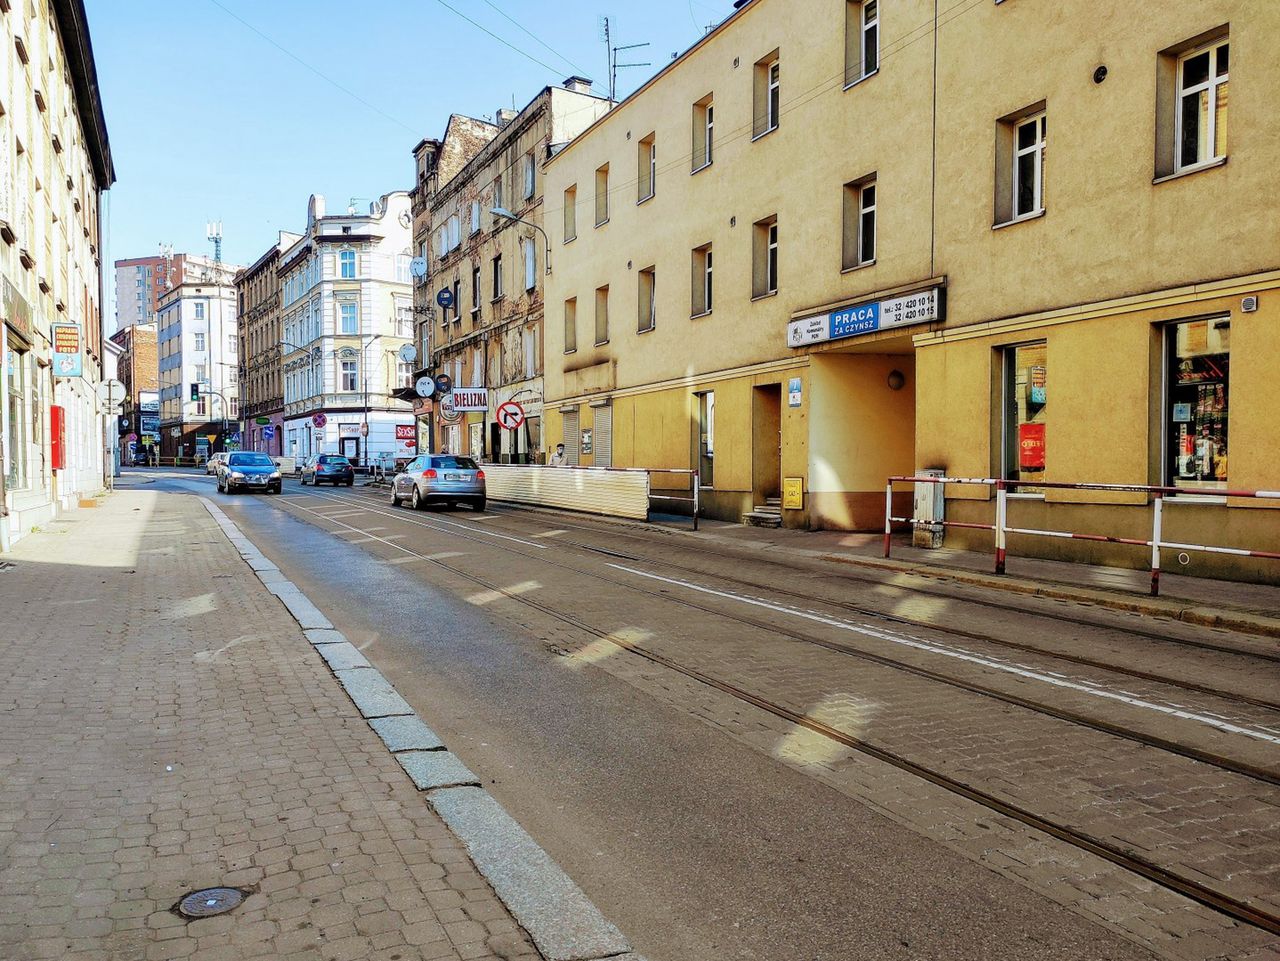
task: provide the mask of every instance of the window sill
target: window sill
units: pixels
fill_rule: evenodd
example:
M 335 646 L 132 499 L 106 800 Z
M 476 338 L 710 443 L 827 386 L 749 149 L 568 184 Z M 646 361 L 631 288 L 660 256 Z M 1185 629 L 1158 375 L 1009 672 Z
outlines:
M 598 340 L 594 342 L 593 346 L 597 347 L 606 346 L 611 342 L 607 339 L 604 340 Z
M 765 130 L 760 133 L 753 136 L 751 142 L 756 142 L 764 138 L 779 129 L 779 124 L 774 124 L 774 125 Z
M 562 245 L 567 245 L 577 239 L 577 235 L 575 234 L 572 236 L 567 237 L 563 240 Z
M 1152 184 L 1157 185 L 1223 166 L 1227 163 L 1228 157 L 1225 156 L 1198 164 L 1182 168 L 1170 174 L 1159 176 L 1152 180 Z
M 753 295 L 751 298 L 751 302 L 753 303 L 765 300 L 777 296 L 778 292 L 777 290 L 767 292 Z
M 593 226 L 597 229 L 603 227 L 609 223 L 609 218 L 605 218 L 604 220 L 596 222 Z
M 491 305 L 495 305 L 500 303 L 505 300 L 505 294 L 499 294 L 499 295 L 491 299 L 490 302 Z
M 999 230 L 1022 223 L 1032 221 L 1043 218 L 1046 214 L 1047 210 L 1043 208 L 1039 210 L 1028 214 L 1021 215 L 1005 221 L 993 224 L 992 230 Z
M 690 319 L 695 320 L 707 317 L 711 315 L 713 311 L 711 310 L 708 310 L 697 313 L 691 314 Z
M 651 333 L 656 330 L 656 323 L 648 328 L 637 329 L 637 335 L 641 335 Z
M 652 192 L 646 196 L 642 197 L 637 200 L 636 205 L 639 206 L 653 199 L 656 193 Z
M 848 266 L 842 268 L 841 273 L 846 274 L 852 273 L 856 271 L 875 266 L 877 262 L 874 258 L 867 261 Z
M 691 176 L 699 173 L 707 169 L 712 166 L 713 162 L 709 160 L 697 167 L 691 170 Z
M 878 75 L 879 71 L 879 66 L 875 69 L 862 75 L 856 79 L 850 82 L 845 84 L 843 89 L 847 91 L 868 80 Z
M 564 355 L 568 355 L 573 354 L 577 352 L 577 348 L 566 349 L 563 352 Z

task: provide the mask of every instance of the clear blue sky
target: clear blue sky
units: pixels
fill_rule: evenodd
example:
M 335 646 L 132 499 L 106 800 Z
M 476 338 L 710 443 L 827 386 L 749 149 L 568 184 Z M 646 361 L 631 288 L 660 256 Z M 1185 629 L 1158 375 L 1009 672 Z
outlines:
M 324 193 L 331 206 L 412 186 L 412 148 L 422 137 L 439 137 L 450 112 L 490 117 L 499 106 L 524 105 L 544 86 L 582 71 L 606 91 L 606 53 L 599 37 L 598 17 L 610 16 L 616 43 L 652 43 L 619 59 L 652 60 L 653 67 L 619 71 L 619 93 L 623 96 L 702 35 L 702 26 L 732 12 L 730 0 L 441 0 L 85 0 L 118 180 L 109 197 L 107 261 L 154 254 L 160 242 L 172 243 L 177 251 L 209 252 L 205 221 L 223 220 L 225 261 L 249 264 L 268 248 L 278 230 L 302 227 L 309 194 Z M 540 65 L 494 39 L 442 5 L 446 3 L 546 65 Z

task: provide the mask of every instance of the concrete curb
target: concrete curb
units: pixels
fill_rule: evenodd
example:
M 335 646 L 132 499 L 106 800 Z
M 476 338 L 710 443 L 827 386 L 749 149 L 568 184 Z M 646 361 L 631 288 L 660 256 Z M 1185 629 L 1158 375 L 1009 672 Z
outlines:
M 643 961 L 624 936 L 589 899 L 583 891 L 480 784 L 480 780 L 445 745 L 392 686 L 300 590 L 278 570 L 210 499 L 199 497 L 204 506 L 266 588 L 277 597 L 302 628 L 307 641 L 318 652 L 364 718 L 436 812 L 466 846 L 478 870 L 548 961 Z

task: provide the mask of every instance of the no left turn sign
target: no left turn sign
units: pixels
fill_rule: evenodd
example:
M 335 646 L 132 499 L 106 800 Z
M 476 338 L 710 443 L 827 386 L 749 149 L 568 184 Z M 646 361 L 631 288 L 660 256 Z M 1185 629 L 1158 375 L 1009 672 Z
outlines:
M 514 430 L 525 424 L 526 416 L 521 404 L 513 401 L 506 401 L 497 408 L 495 415 L 499 425 L 505 429 Z

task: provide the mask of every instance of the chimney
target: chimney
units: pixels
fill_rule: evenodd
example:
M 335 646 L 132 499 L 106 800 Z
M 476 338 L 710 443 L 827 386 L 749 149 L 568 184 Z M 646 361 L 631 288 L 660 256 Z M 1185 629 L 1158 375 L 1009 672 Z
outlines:
M 592 80 L 584 77 L 575 75 L 568 78 L 564 81 L 563 85 L 565 89 L 571 92 L 582 94 L 591 94 Z
M 515 119 L 518 114 L 516 110 L 511 109 L 499 108 L 496 113 L 496 125 L 501 128 L 505 126 Z

